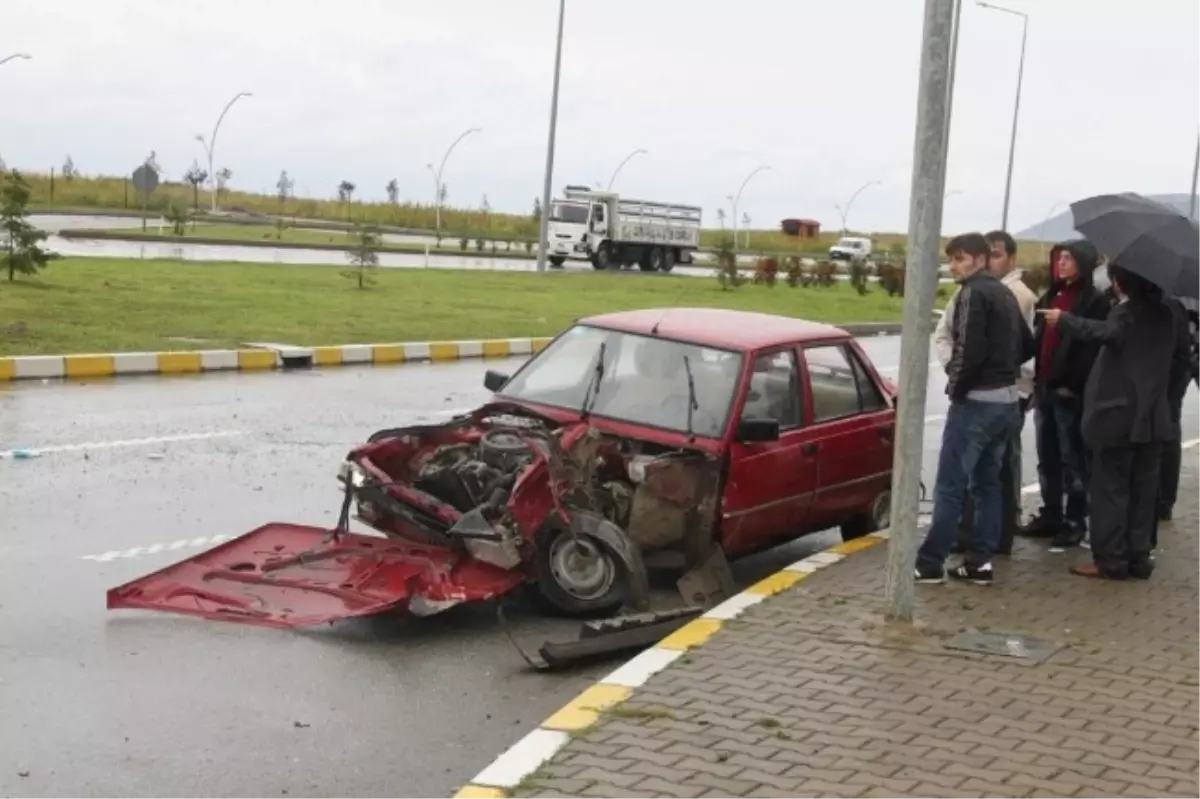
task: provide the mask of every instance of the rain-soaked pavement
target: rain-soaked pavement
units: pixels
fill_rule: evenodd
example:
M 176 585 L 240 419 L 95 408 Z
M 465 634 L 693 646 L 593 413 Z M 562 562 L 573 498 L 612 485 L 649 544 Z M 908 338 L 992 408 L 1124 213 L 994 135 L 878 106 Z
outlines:
M 424 621 L 374 617 L 307 632 L 266 630 L 165 615 L 105 612 L 104 590 L 212 545 L 214 535 L 236 535 L 273 519 L 333 525 L 339 498 L 334 472 L 346 451 L 378 428 L 444 417 L 487 398 L 480 381 L 486 367 L 515 369 L 516 361 L 316 370 L 310 372 L 0 384 L 0 456 L 17 447 L 47 448 L 37 459 L 0 458 L 0 559 L 0 795 L 51 796 L 335 795 L 339 796 L 446 795 L 612 664 L 553 675 L 531 673 L 486 609 L 459 608 Z M 734 564 L 737 578 L 747 582 L 837 540 L 835 532 L 826 532 Z M 573 636 L 576 625 L 526 612 L 509 615 L 514 634 L 527 645 Z M 924 475 L 931 481 L 945 400 L 942 379 L 931 378 Z M 899 347 L 895 338 L 872 338 L 864 343 L 879 368 L 894 379 Z M 1195 395 L 1188 399 L 1185 436 L 1198 434 Z M 1024 483 L 1033 482 L 1034 463 L 1027 458 Z

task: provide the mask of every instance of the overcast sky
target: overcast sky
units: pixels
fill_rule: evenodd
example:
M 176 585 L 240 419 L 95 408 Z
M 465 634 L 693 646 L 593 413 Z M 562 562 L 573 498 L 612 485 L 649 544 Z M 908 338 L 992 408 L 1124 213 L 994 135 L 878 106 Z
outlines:
M 357 183 L 361 198 L 383 199 L 387 180 L 397 177 L 404 198 L 429 202 L 435 185 L 427 169 L 462 130 L 482 127 L 453 153 L 445 173 L 451 205 L 478 205 L 485 192 L 494 209 L 528 211 L 542 187 L 557 8 L 556 0 L 267 0 L 4 0 L 0 5 L 0 56 L 26 50 L 35 58 L 0 65 L 0 155 L 13 167 L 46 170 L 71 154 L 82 172 L 127 173 L 154 148 L 168 177 L 176 180 L 203 151 L 193 136 L 210 131 L 222 107 L 238 90 L 255 93 L 235 106 L 220 130 L 216 162 L 233 170 L 235 187 L 271 191 L 282 168 L 290 171 L 300 193 L 331 197 L 342 178 Z M 900 0 L 568 0 L 554 185 L 605 182 L 620 159 L 637 147 L 650 151 L 627 164 L 614 189 L 641 198 L 700 204 L 708 224 L 752 168 L 770 164 L 746 189 L 741 207 L 759 228 L 787 216 L 815 217 L 830 229 L 840 225 L 834 208 L 868 180 L 883 182 L 862 192 L 851 213 L 851 227 L 903 231 L 907 223 L 923 1 Z M 1011 6 L 1031 13 L 1010 225 L 1015 230 L 1041 221 L 1055 203 L 1105 191 L 1187 192 L 1198 126 L 1200 11 L 1196 0 L 1011 0 Z M 965 1 L 961 31 L 948 185 L 946 229 L 987 228 L 999 223 L 1021 36 L 1021 20 Z

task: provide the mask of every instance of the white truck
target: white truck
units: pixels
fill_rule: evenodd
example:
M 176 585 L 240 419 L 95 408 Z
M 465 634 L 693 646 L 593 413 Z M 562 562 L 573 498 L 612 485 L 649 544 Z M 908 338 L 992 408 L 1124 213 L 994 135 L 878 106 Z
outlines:
M 831 261 L 851 261 L 857 259 L 866 260 L 872 255 L 872 242 L 870 238 L 860 237 L 842 237 L 829 249 L 829 257 Z
M 549 260 L 554 267 L 561 267 L 569 256 L 589 259 L 595 269 L 625 268 L 636 264 L 644 271 L 669 272 L 676 263 L 690 263 L 694 252 L 699 247 L 702 211 L 699 207 L 622 198 L 614 193 L 567 186 L 562 197 L 552 203 L 549 224 Z

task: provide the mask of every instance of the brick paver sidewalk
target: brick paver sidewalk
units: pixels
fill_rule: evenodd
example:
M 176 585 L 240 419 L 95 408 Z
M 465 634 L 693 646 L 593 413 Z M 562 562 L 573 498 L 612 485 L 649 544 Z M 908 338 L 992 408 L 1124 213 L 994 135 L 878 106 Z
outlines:
M 1071 576 L 1066 568 L 1086 551 L 1051 554 L 1044 542 L 1020 541 L 1011 560 L 998 562 L 996 585 L 919 586 L 917 632 L 896 632 L 882 623 L 886 546 L 875 546 L 820 571 L 747 611 L 634 691 L 631 697 L 580 733 L 514 791 L 521 796 L 1170 796 L 1198 796 L 1198 633 L 1197 460 L 1192 450 L 1185 452 L 1180 505 L 1174 522 L 1162 527 L 1157 569 L 1151 581 L 1108 582 Z M 971 629 L 1031 636 L 1065 645 L 1043 662 L 948 649 L 949 639 Z

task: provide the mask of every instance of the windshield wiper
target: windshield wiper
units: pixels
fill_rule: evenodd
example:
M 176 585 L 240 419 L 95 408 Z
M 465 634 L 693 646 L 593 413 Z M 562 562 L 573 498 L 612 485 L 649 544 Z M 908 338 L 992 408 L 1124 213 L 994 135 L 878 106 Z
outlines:
M 606 350 L 606 342 L 602 341 L 599 346 L 593 374 L 586 388 L 580 412 L 582 418 L 586 418 L 590 413 L 599 394 L 600 384 L 605 372 L 604 361 Z
M 686 429 L 689 437 L 689 441 L 695 441 L 695 436 L 693 430 L 693 415 L 694 411 L 699 410 L 694 378 L 690 365 L 690 357 L 684 354 L 683 361 L 687 379 L 688 393 L 688 405 L 686 419 Z

